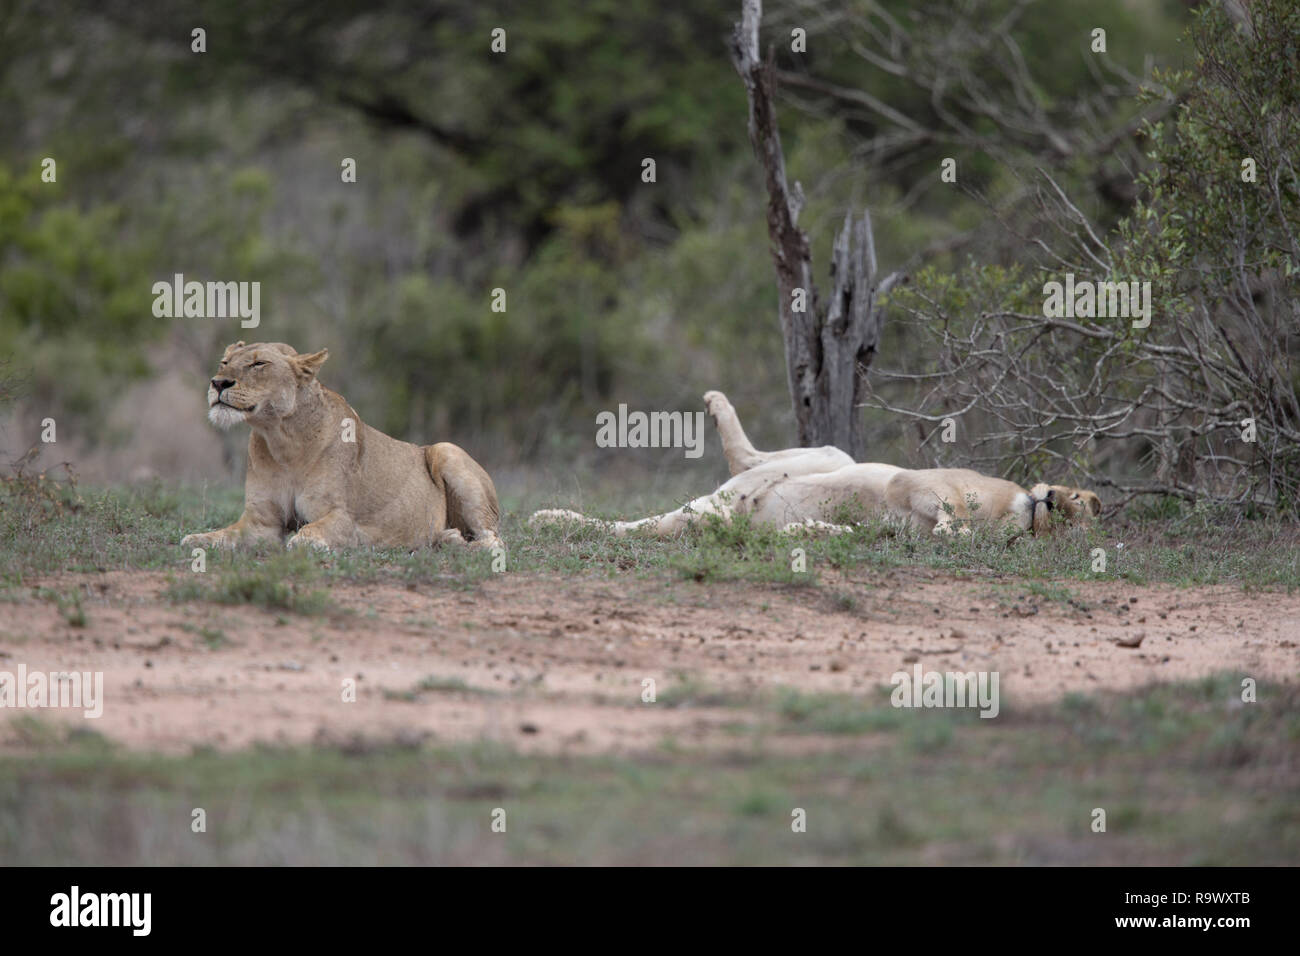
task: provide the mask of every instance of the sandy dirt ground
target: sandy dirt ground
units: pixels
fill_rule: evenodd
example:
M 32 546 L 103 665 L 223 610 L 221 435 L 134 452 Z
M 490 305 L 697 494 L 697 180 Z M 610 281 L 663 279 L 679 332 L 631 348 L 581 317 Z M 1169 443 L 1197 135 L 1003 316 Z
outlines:
M 687 706 L 672 706 L 672 692 L 687 674 L 695 686 L 743 692 L 778 685 L 819 692 L 868 693 L 899 670 L 998 671 L 1003 707 L 1050 701 L 1070 692 L 1122 689 L 1228 671 L 1290 683 L 1300 675 L 1300 595 L 1250 593 L 1227 587 L 1185 589 L 1068 582 L 1071 600 L 1043 599 L 1013 580 L 959 578 L 923 571 L 848 576 L 817 589 L 762 585 L 501 575 L 467 591 L 436 584 L 333 587 L 329 596 L 340 612 L 308 617 L 244 606 L 168 602 L 166 575 L 137 572 L 51 576 L 32 583 L 33 597 L 4 606 L 0 627 L 0 671 L 104 672 L 103 716 L 91 721 L 72 710 L 0 711 L 0 752 L 19 752 L 28 745 L 7 718 L 29 715 L 86 726 L 130 748 L 185 754 L 195 747 L 236 748 L 254 743 L 361 742 L 387 739 L 496 740 L 526 751 L 630 753 L 656 748 L 668 737 L 681 746 L 709 747 L 739 720 L 761 722 L 773 715 L 696 698 Z M 81 592 L 86 624 L 72 627 L 53 602 L 34 596 L 41 587 Z M 641 699 L 647 678 L 663 699 L 651 705 Z M 345 703 L 343 687 L 355 680 L 356 700 Z M 818 746 L 806 735 L 786 741 L 792 746 Z

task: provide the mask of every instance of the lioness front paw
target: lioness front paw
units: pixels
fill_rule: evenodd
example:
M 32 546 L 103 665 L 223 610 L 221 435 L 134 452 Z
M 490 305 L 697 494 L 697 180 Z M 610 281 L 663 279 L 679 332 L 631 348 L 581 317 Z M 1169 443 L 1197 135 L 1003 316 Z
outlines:
M 292 550 L 309 547 L 317 551 L 326 552 L 330 551 L 330 544 L 316 534 L 304 530 L 295 534 L 286 541 L 286 550 Z
M 935 526 L 932 533 L 937 536 L 942 535 L 971 535 L 973 532 L 969 523 L 965 521 L 959 523 L 951 521 L 940 521 Z
M 180 547 L 199 547 L 207 549 L 215 548 L 234 549 L 237 543 L 235 536 L 229 533 L 225 529 L 204 533 L 193 533 L 181 538 Z

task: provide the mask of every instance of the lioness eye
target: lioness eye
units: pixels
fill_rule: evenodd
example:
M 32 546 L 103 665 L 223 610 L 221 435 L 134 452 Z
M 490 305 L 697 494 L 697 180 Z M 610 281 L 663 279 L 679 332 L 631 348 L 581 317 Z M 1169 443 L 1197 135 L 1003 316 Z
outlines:
M 258 368 L 266 365 L 268 363 L 261 361 L 252 363 L 249 367 L 252 368 Z

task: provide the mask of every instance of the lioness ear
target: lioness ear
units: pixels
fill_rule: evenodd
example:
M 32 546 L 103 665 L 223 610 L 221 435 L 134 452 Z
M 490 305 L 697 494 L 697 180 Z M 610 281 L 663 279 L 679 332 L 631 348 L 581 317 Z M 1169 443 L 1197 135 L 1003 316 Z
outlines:
M 1100 514 L 1102 507 L 1099 496 L 1092 494 L 1089 498 L 1089 508 L 1093 516 L 1096 516 Z
M 313 354 L 294 356 L 291 360 L 298 378 L 301 382 L 308 382 L 315 376 L 328 357 L 328 349 L 323 349 Z
M 223 360 L 228 359 L 235 350 L 244 346 L 245 342 L 241 340 L 226 347 L 226 348 L 223 354 Z

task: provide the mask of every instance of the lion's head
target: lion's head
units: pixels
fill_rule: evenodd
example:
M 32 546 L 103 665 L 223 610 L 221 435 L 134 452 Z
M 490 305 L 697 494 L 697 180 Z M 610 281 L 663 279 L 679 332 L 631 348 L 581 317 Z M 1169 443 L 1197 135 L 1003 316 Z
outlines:
M 1062 515 L 1071 524 L 1082 524 L 1090 521 L 1100 515 L 1102 508 L 1099 496 L 1090 490 L 1058 485 L 1049 485 L 1040 483 L 1031 490 L 1030 494 L 1035 503 L 1033 519 L 1036 532 L 1040 529 L 1040 520 L 1045 520 L 1049 512 L 1054 511 Z M 1038 507 L 1045 504 L 1045 508 Z
M 208 389 L 209 421 L 224 429 L 240 423 L 267 425 L 292 414 L 297 406 L 300 389 L 313 383 L 318 370 L 328 356 L 328 350 L 301 355 L 289 345 L 282 343 L 245 343 L 241 341 L 227 347 Z

